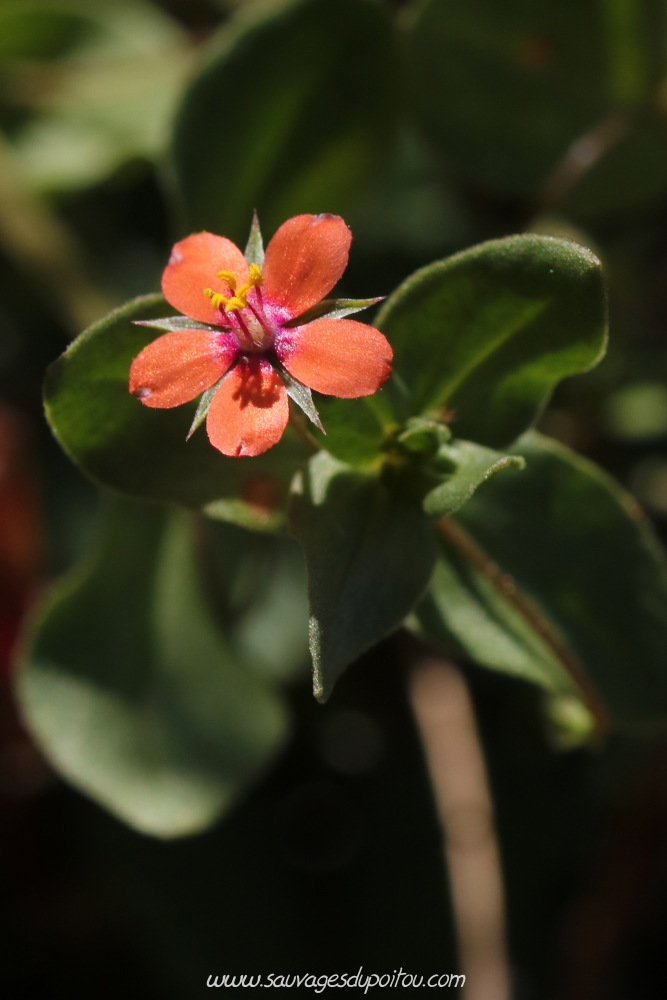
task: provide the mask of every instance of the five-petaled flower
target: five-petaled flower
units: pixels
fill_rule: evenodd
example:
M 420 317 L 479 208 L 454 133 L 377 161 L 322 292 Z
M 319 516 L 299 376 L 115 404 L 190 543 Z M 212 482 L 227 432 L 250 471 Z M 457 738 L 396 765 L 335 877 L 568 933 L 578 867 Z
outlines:
M 229 457 L 257 456 L 279 442 L 289 419 L 288 393 L 317 421 L 309 390 L 348 399 L 374 394 L 391 373 L 392 349 L 382 333 L 368 325 L 343 317 L 377 300 L 339 300 L 321 303 L 322 319 L 308 317 L 344 274 L 352 236 L 342 217 L 327 215 L 299 215 L 286 221 L 273 236 L 264 255 L 256 219 L 245 256 L 229 239 L 206 232 L 194 234 L 175 244 L 161 280 L 165 299 L 186 317 L 145 322 L 171 331 L 152 342 L 134 359 L 130 371 L 130 391 L 147 407 L 171 408 L 191 401 L 203 393 L 199 421 L 205 411 L 208 436 L 213 446 Z

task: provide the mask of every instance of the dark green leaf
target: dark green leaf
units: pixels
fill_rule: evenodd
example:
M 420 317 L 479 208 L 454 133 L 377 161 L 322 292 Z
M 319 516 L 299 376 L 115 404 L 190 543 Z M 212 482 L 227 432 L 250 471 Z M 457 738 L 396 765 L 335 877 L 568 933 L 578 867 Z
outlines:
M 18 675 L 19 700 L 29 729 L 56 769 L 68 780 L 136 829 L 162 837 L 176 837 L 208 828 L 279 747 L 286 732 L 283 704 L 269 686 L 243 668 L 214 624 L 202 598 L 193 555 L 190 515 L 117 502 L 108 511 L 101 545 L 93 563 L 79 569 L 55 587 L 32 626 Z
M 465 561 L 457 551 L 440 539 L 438 560 L 427 593 L 406 621 L 407 628 L 450 655 L 464 655 L 484 666 L 535 683 L 553 693 L 567 696 L 576 695 L 576 689 L 563 666 L 544 641 L 498 589 L 480 572 Z
M 295 477 L 289 513 L 291 532 L 301 544 L 306 559 L 311 620 L 310 641 L 316 697 L 321 700 L 328 698 L 339 675 L 361 654 L 386 635 L 395 630 L 426 587 L 435 560 L 435 542 L 429 521 L 417 504 L 403 497 L 376 477 L 342 464 L 323 451 L 310 460 L 308 469 Z
M 315 432 L 314 435 L 321 447 L 341 461 L 361 465 L 376 463 L 388 436 L 389 429 L 373 406 L 370 397 L 348 400 L 316 395 L 317 407 L 326 435 Z M 397 424 L 392 429 L 399 429 Z
M 590 369 L 602 356 L 606 343 L 606 299 L 599 261 L 591 252 L 567 240 L 528 235 L 491 241 L 419 270 L 392 295 L 381 310 L 376 325 L 387 335 L 394 349 L 394 367 L 408 391 L 408 404 L 412 412 L 450 410 L 454 435 L 492 447 L 504 447 L 532 424 L 555 386 L 562 378 Z
M 635 108 L 650 104 L 664 72 L 664 57 L 661 47 L 663 9 L 656 0 L 640 3 L 604 3 L 583 5 L 575 0 L 548 0 L 528 7 L 499 5 L 492 0 L 429 0 L 417 6 L 410 27 L 411 68 L 417 114 L 437 156 L 449 166 L 453 160 L 475 179 L 514 196 L 534 196 L 560 160 L 571 150 L 570 171 L 585 178 L 580 190 L 575 190 L 577 208 L 584 212 L 613 210 L 647 200 L 666 190 L 667 134 L 657 109 L 636 115 Z M 607 150 L 607 130 L 620 110 L 627 118 L 626 134 L 620 129 Z
M 616 725 L 625 729 L 649 731 L 667 726 L 667 572 L 663 550 L 636 502 L 608 475 L 588 461 L 548 438 L 532 433 L 521 439 L 513 450 L 527 460 L 523 472 L 508 471 L 494 478 L 463 507 L 456 519 L 505 573 L 510 573 L 518 586 L 554 623 L 580 661 Z
M 288 427 L 282 443 L 256 459 L 227 459 L 211 446 L 205 433 L 196 434 L 186 442 L 196 409 L 195 403 L 168 410 L 149 409 L 128 393 L 128 374 L 131 361 L 156 336 L 152 330 L 133 324 L 134 319 L 151 320 L 170 311 L 161 296 L 147 296 L 129 303 L 83 333 L 49 369 L 45 386 L 46 413 L 53 431 L 66 452 L 90 477 L 109 488 L 135 497 L 173 501 L 189 506 L 199 506 L 218 499 L 251 499 L 259 485 L 271 485 L 276 504 L 280 502 L 298 465 L 309 453 Z
M 343 212 L 368 177 L 391 137 L 396 112 L 397 72 L 395 45 L 390 19 L 380 5 L 367 0 L 296 0 L 269 11 L 241 12 L 215 41 L 205 67 L 188 90 L 177 120 L 173 149 L 175 172 L 183 207 L 183 224 L 187 232 L 204 228 L 224 234 L 238 242 L 244 239 L 255 206 L 267 231 L 272 232 L 288 217 L 301 212 Z
M 448 464 L 451 469 L 442 483 L 430 491 L 424 499 L 424 509 L 427 514 L 436 517 L 448 517 L 462 507 L 472 496 L 477 489 L 492 476 L 513 465 L 523 469 L 524 463 L 521 457 L 514 455 L 504 455 L 468 441 L 455 441 L 441 445 L 433 462 L 435 466 Z

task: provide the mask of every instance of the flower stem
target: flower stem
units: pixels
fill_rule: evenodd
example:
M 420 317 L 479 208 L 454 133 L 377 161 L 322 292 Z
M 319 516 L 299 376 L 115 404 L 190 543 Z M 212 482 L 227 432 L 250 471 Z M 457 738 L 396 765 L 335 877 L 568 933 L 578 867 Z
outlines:
M 444 839 L 445 860 L 449 875 L 452 905 L 462 971 L 466 978 L 464 992 L 465 1000 L 510 1000 L 510 976 L 505 943 L 504 898 L 499 852 L 493 824 L 493 811 L 483 755 L 468 689 L 461 673 L 453 663 L 416 644 L 409 679 L 409 695 L 422 743 Z

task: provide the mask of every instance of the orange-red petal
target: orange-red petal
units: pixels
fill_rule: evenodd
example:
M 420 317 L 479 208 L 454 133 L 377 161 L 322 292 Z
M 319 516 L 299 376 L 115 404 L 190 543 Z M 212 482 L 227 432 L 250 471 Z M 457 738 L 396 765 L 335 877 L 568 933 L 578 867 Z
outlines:
M 198 321 L 213 324 L 220 323 L 221 313 L 212 307 L 210 299 L 204 295 L 204 289 L 208 288 L 229 298 L 232 292 L 228 284 L 217 277 L 219 271 L 225 270 L 233 272 L 240 285 L 248 281 L 248 266 L 242 253 L 229 239 L 206 232 L 200 232 L 184 239 L 174 245 L 168 264 L 162 275 L 162 291 L 169 304 L 182 313 Z
M 229 374 L 215 394 L 207 416 L 207 431 L 211 444 L 228 457 L 258 456 L 279 442 L 288 422 L 289 410 L 286 390 L 280 378 L 267 359 L 259 357 L 242 358 Z
M 177 331 L 159 337 L 145 348 L 133 361 L 130 370 L 129 390 L 146 406 L 157 408 L 171 408 L 190 401 L 215 384 L 227 371 L 235 359 L 238 349 L 232 337 L 196 331 Z
M 267 296 L 287 309 L 293 317 L 298 316 L 326 296 L 340 279 L 347 265 L 352 235 L 344 220 L 338 216 L 325 214 L 321 215 L 302 215 L 291 218 L 278 229 L 267 247 L 263 268 L 263 282 Z
M 390 375 L 393 352 L 391 346 L 382 333 L 373 327 L 353 320 L 341 319 L 321 319 L 284 333 L 282 338 L 276 342 L 275 350 L 287 370 L 302 383 L 318 392 L 343 398 L 354 398 L 374 394 Z

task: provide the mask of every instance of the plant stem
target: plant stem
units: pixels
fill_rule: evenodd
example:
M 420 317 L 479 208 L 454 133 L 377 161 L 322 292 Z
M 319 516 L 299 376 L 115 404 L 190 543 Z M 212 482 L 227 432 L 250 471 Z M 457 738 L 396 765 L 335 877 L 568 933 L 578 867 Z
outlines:
M 548 176 L 538 194 L 537 207 L 539 211 L 552 211 L 559 207 L 571 192 L 594 166 L 622 141 L 629 134 L 633 123 L 629 113 L 616 111 L 601 120 L 591 129 L 573 142 Z
M 464 993 L 466 1000 L 510 1000 L 510 977 L 505 944 L 504 899 L 499 852 L 493 824 L 493 812 L 484 761 L 469 693 L 463 677 L 454 664 L 419 645 L 420 652 L 413 660 L 409 683 L 409 695 L 422 742 L 444 840 L 445 861 L 449 874 L 452 904 L 462 971 L 466 978 Z
M 460 525 L 448 517 L 435 522 L 437 531 L 490 581 L 503 596 L 520 614 L 549 647 L 572 679 L 594 720 L 598 739 L 604 738 L 609 733 L 610 725 L 606 711 L 596 691 L 575 655 L 533 604 L 517 587 L 512 577 L 504 572 Z

